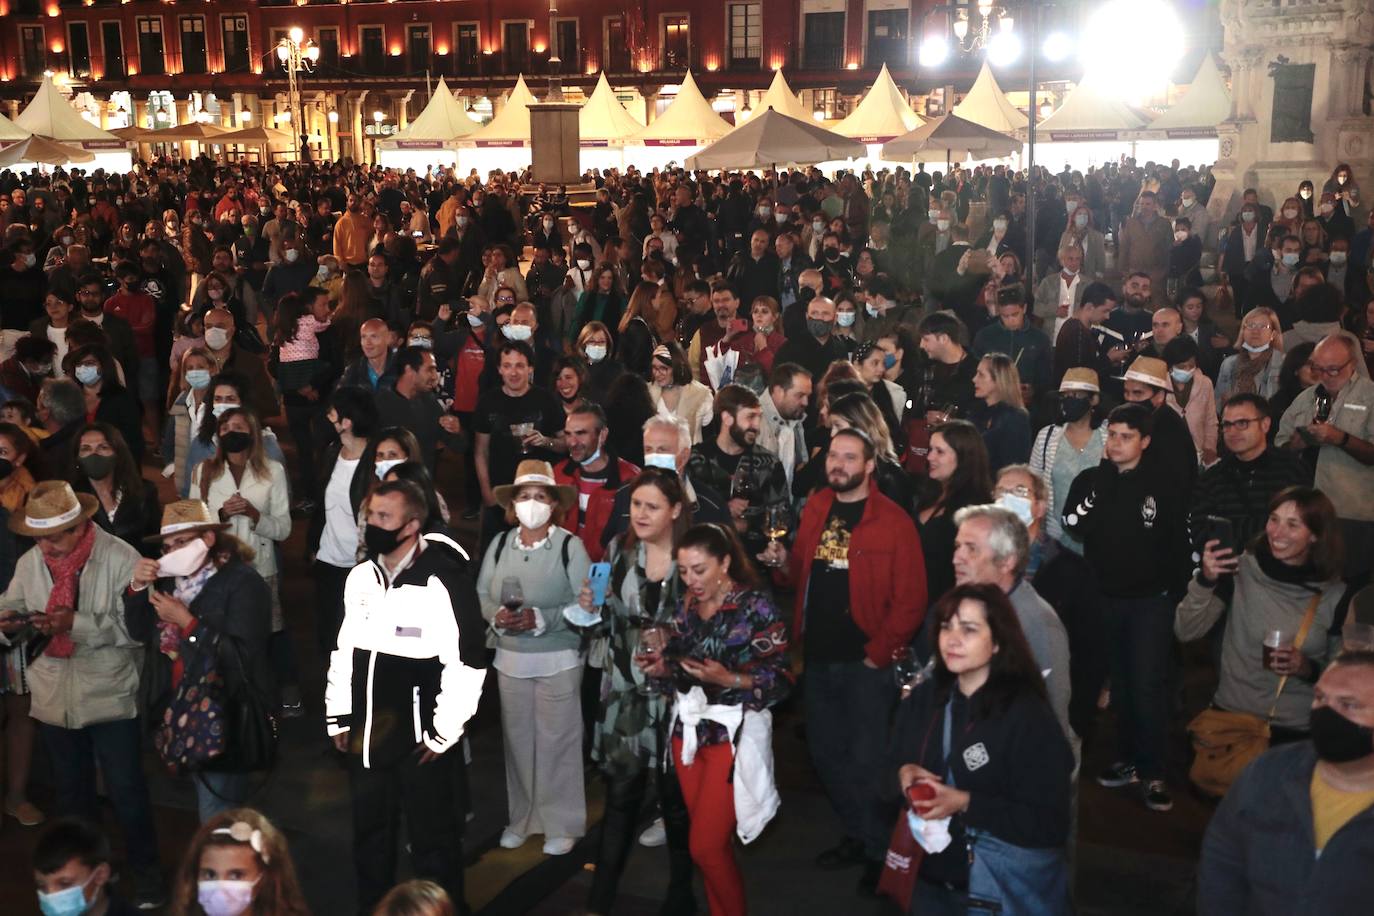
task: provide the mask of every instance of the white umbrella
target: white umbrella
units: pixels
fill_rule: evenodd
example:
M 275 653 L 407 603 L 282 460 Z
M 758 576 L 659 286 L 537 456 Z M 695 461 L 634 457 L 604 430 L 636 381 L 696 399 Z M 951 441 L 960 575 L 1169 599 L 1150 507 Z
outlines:
M 961 161 L 966 158 L 987 159 L 1004 157 L 1021 148 L 1021 144 L 1007 135 L 951 114 L 931 120 L 919 127 L 884 144 L 882 148 L 882 158 L 892 161 Z
M 725 169 L 760 168 L 791 164 L 806 164 L 862 157 L 866 151 L 865 145 L 815 124 L 791 117 L 768 108 L 685 161 L 688 169 Z
M 0 151 L 0 168 L 5 168 L 20 164 L 27 164 L 31 163 L 61 166 L 71 163 L 83 163 L 95 160 L 94 153 L 73 146 L 69 146 L 38 135 L 31 136 Z

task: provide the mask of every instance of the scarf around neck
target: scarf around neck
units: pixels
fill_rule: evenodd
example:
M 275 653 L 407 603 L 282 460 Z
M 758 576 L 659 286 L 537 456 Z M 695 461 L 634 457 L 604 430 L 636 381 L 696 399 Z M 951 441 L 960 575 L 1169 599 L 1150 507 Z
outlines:
M 43 559 L 53 579 L 53 584 L 45 608 L 46 615 L 61 609 L 75 609 L 77 602 L 77 590 L 80 572 L 91 556 L 95 535 L 95 525 L 87 521 L 85 532 L 69 554 L 53 559 L 43 554 Z M 45 654 L 55 658 L 70 658 L 76 649 L 69 632 L 54 635 L 49 642 Z

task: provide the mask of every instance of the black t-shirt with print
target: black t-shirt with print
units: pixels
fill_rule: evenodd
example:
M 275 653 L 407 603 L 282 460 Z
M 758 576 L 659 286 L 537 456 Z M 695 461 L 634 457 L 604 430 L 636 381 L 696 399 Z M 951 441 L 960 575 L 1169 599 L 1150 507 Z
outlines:
M 490 484 L 494 486 L 512 483 L 519 460 L 530 459 L 556 462 L 560 457 L 548 449 L 532 448 L 522 455 L 520 442 L 511 434 L 511 426 L 522 423 L 533 423 L 536 431 L 550 437 L 561 432 L 565 424 L 565 413 L 552 393 L 542 388 L 532 388 L 520 397 L 509 396 L 498 385 L 479 396 L 473 415 L 473 427 L 476 432 L 491 435 L 488 462 Z
M 811 567 L 807 594 L 805 654 L 808 661 L 825 662 L 854 662 L 863 660 L 866 636 L 853 620 L 850 605 L 848 557 L 851 533 L 862 517 L 866 501 L 846 502 L 836 500 L 833 504 L 817 546 Z

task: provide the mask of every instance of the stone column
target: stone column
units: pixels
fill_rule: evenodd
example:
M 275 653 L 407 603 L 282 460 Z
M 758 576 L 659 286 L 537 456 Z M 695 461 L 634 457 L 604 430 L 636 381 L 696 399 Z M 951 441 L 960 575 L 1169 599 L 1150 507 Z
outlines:
M 399 104 L 397 117 L 398 121 L 398 130 L 403 130 L 409 125 L 408 112 L 408 105 L 415 92 L 414 88 L 406 91 Z
M 364 105 L 370 90 L 362 90 L 349 100 L 352 107 L 352 156 L 356 162 L 370 161 L 363 128 Z

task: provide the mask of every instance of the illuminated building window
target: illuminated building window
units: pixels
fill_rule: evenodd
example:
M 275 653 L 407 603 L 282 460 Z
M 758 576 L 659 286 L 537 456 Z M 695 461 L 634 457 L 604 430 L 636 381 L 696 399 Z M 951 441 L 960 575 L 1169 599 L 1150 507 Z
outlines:
M 23 76 L 36 79 L 42 76 L 43 72 L 47 69 L 46 58 L 47 49 L 43 26 L 32 26 L 26 25 L 20 27 L 21 62 Z
M 684 14 L 667 14 L 662 17 L 662 64 L 665 70 L 684 70 L 690 66 L 690 17 Z
M 762 46 L 762 3 L 733 3 L 728 6 L 729 24 L 729 50 L 728 59 L 730 68 L 757 69 L 761 66 Z
M 251 65 L 248 25 L 248 19 L 246 15 L 228 15 L 221 18 L 225 72 L 249 72 Z
M 843 68 L 845 32 L 845 14 L 843 4 L 827 0 L 811 0 L 817 9 L 812 9 L 810 4 L 803 6 L 803 35 L 802 66 L 807 69 L 836 70 Z

